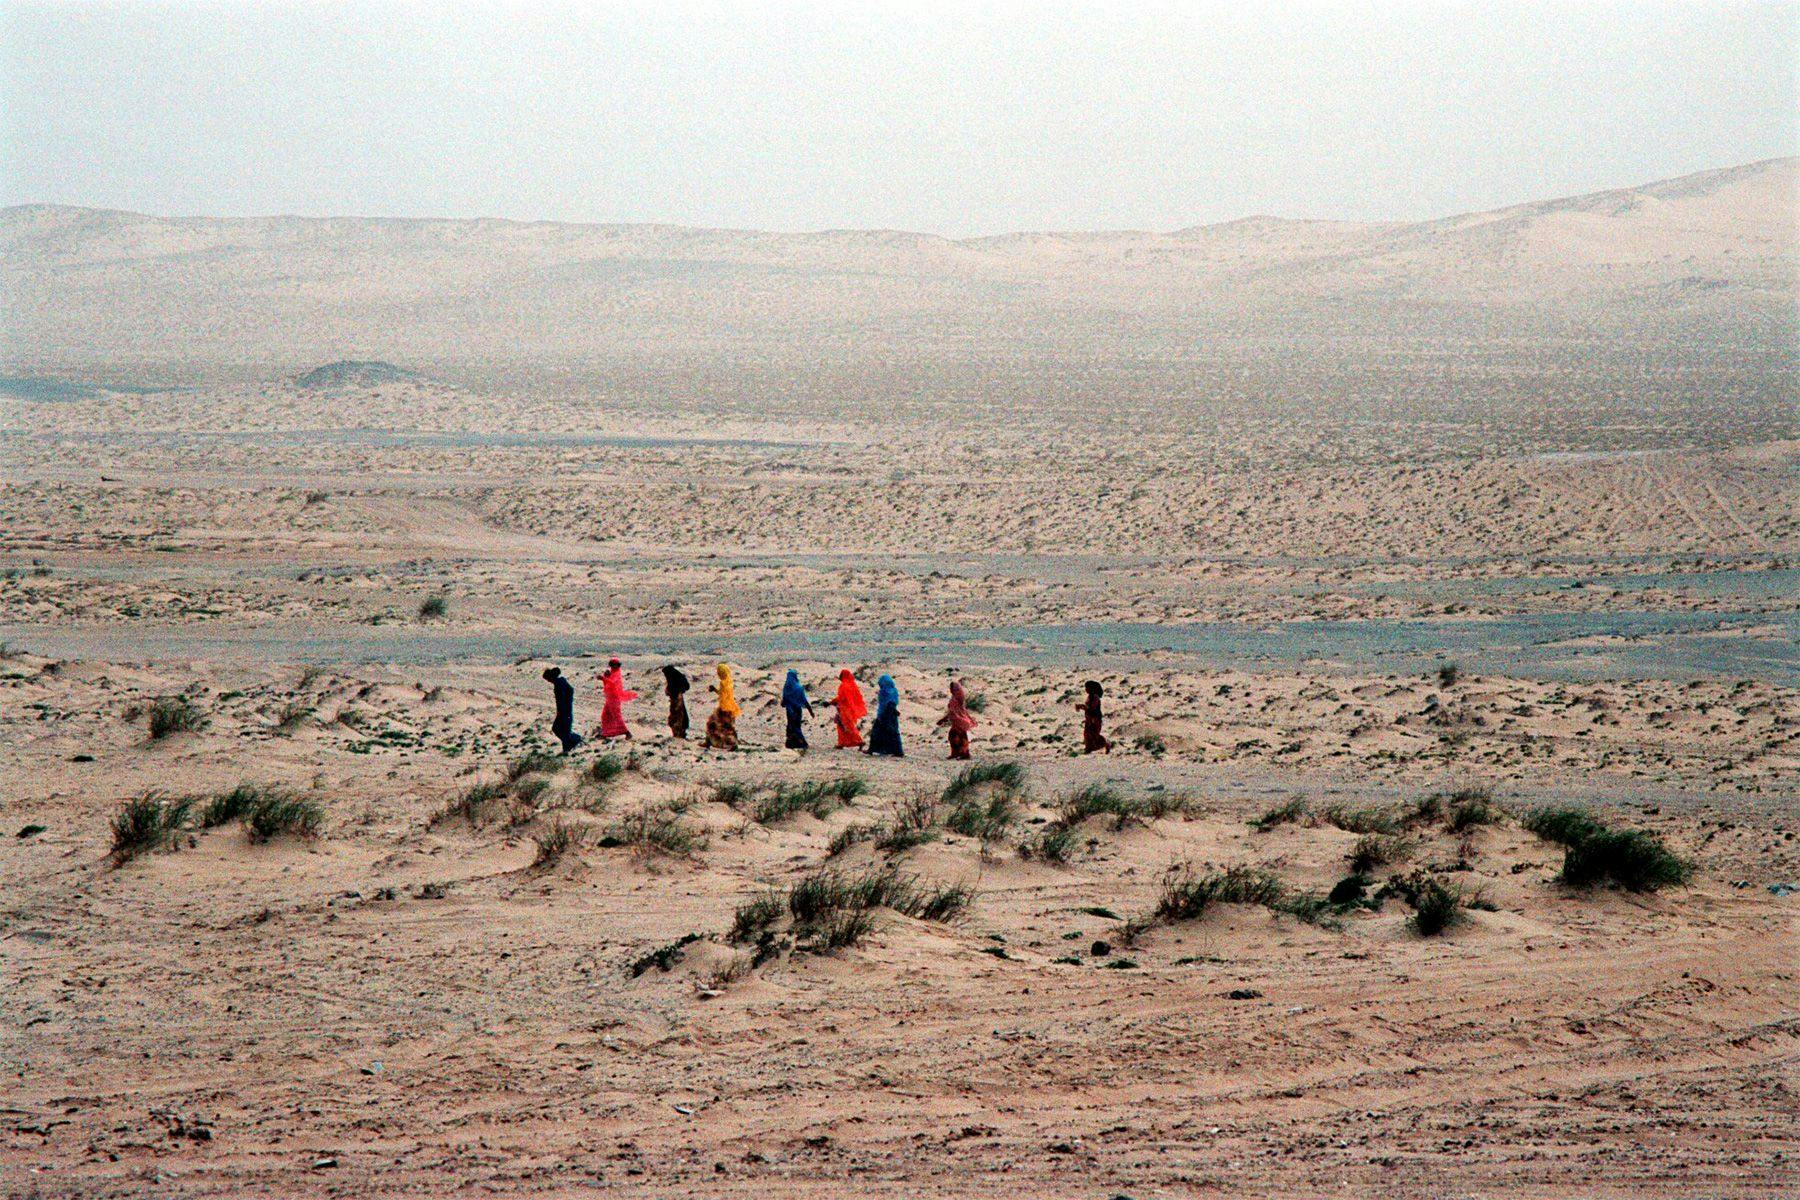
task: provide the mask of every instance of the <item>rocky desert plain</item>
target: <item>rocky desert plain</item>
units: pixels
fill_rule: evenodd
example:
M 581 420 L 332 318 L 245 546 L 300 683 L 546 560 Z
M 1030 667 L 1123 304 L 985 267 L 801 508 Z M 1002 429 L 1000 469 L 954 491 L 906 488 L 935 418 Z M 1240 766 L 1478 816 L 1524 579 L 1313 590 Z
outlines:
M 1247 1196 L 1771 1197 L 1799 1187 L 1800 402 L 1793 159 L 1628 189 L 1415 225 L 1253 219 L 1171 233 L 1043 234 L 959 241 L 898 233 L 785 234 L 472 221 L 208 220 L 34 206 L 0 214 L 0 993 L 0 1192 L 14 1197 L 495 1195 L 1128 1197 Z M 805 755 L 782 749 L 777 692 L 791 666 L 825 700 L 841 667 L 899 683 L 905 759 L 838 751 L 822 718 Z M 548 664 L 569 674 L 583 731 L 599 719 L 599 669 L 616 654 L 636 690 L 632 740 L 550 757 Z M 742 749 L 700 747 L 716 662 L 736 667 Z M 959 775 L 935 726 L 951 678 L 974 696 L 973 773 Z M 662 719 L 664 663 L 693 677 L 694 741 L 671 739 Z M 1112 754 L 1083 755 L 1077 703 L 1086 679 L 1104 684 Z

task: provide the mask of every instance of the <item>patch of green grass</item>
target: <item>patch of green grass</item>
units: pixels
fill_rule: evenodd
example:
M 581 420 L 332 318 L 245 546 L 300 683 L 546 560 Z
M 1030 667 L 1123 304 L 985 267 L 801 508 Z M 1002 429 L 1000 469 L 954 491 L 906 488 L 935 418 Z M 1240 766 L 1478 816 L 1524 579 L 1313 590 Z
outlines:
M 210 829 L 246 817 L 269 791 L 262 786 L 248 783 L 241 783 L 229 791 L 216 794 L 207 801 L 201 811 L 200 819 L 201 827 Z
M 1413 902 L 1415 913 L 1409 924 L 1422 936 L 1435 936 L 1462 923 L 1466 918 L 1461 889 L 1444 883 L 1436 878 L 1427 878 L 1416 890 Z
M 712 798 L 715 802 L 734 808 L 741 809 L 749 803 L 756 790 L 754 786 L 742 781 L 733 780 L 714 783 Z
M 865 823 L 857 823 L 846 826 L 834 835 L 827 847 L 827 857 L 836 857 L 856 845 L 877 838 L 883 831 L 883 827 L 875 824 Z
M 315 798 L 281 790 L 273 790 L 263 794 L 245 815 L 245 825 L 252 841 L 262 843 L 284 834 L 310 838 L 318 835 L 323 827 L 325 812 L 323 805 Z
M 1453 794 L 1447 799 L 1446 824 L 1451 832 L 1462 832 L 1473 827 L 1497 824 L 1503 819 L 1503 812 L 1493 803 L 1491 795 L 1486 789 L 1464 789 Z
M 1092 816 L 1111 816 L 1117 829 L 1122 829 L 1129 821 L 1142 819 L 1143 813 L 1141 802 L 1136 801 L 1100 783 L 1092 783 L 1065 797 L 1060 805 L 1057 820 L 1060 825 L 1072 828 Z
M 708 839 L 704 831 L 693 827 L 666 806 L 645 805 L 615 822 L 607 831 L 610 844 L 628 847 L 640 855 L 662 854 L 678 858 L 689 858 L 706 848 Z
M 979 840 L 985 850 L 991 843 L 1005 836 L 1020 818 L 1020 808 L 1010 793 L 1003 791 L 990 791 L 985 797 L 966 793 L 952 806 L 945 818 L 945 826 L 956 833 Z
M 1326 899 L 1329 904 L 1346 907 L 1362 903 L 1366 899 L 1370 878 L 1364 873 L 1354 873 L 1339 880 L 1328 893 Z
M 1015 794 L 1024 792 L 1027 776 L 1026 768 L 1021 764 L 1013 761 L 971 764 L 951 779 L 944 789 L 940 798 L 945 805 L 955 804 L 970 793 L 990 785 Z
M 1102 906 L 1087 906 L 1076 910 L 1084 914 L 1108 920 L 1120 920 L 1119 915 L 1109 908 Z
M 1153 915 L 1157 919 L 1170 922 L 1197 919 L 1213 904 L 1242 904 L 1257 905 L 1311 923 L 1325 923 L 1329 916 L 1329 902 L 1311 894 L 1292 891 L 1272 873 L 1262 868 L 1240 865 L 1219 872 L 1199 873 L 1190 864 L 1176 863 L 1165 872 L 1157 905 Z
M 1561 877 L 1564 882 L 1576 886 L 1591 886 L 1604 882 L 1613 882 L 1631 891 L 1646 892 L 1686 884 L 1693 877 L 1694 865 L 1670 851 L 1659 836 L 1640 830 L 1601 830 L 1567 847 Z
M 749 815 L 760 824 L 770 824 L 802 812 L 808 813 L 819 819 L 827 818 L 843 806 L 845 802 L 840 795 L 839 781 L 828 782 L 815 780 L 789 785 L 781 785 L 754 797 Z
M 655 949 L 633 961 L 628 968 L 630 976 L 635 978 L 652 969 L 668 972 L 685 957 L 687 947 L 704 938 L 699 932 L 691 932 L 678 939 Z
M 557 755 L 538 750 L 531 750 L 511 761 L 508 765 L 505 778 L 507 783 L 513 784 L 529 775 L 538 774 L 553 774 L 561 770 L 564 764 L 564 759 Z
M 1533 810 L 1520 821 L 1523 827 L 1540 838 L 1568 848 L 1603 831 L 1605 827 L 1603 823 L 1586 810 L 1572 807 L 1554 808 L 1547 807 Z
M 1280 825 L 1294 823 L 1303 819 L 1307 811 L 1307 801 L 1301 797 L 1296 797 L 1283 804 L 1270 809 L 1249 823 L 1258 831 L 1266 831 Z
M 177 847 L 177 838 L 186 825 L 194 802 L 191 797 L 167 797 L 153 791 L 123 802 L 111 823 L 112 838 L 110 855 L 115 864 L 120 865 L 144 854 Z
M 1061 824 L 1051 824 L 1044 829 L 1038 837 L 1022 844 L 1020 850 L 1023 856 L 1057 864 L 1066 863 L 1080 841 L 1077 831 Z
M 616 754 L 608 752 L 600 754 L 588 766 L 588 776 L 593 783 L 603 785 L 608 784 L 626 771 L 626 763 Z
M 494 814 L 496 807 L 510 799 L 510 785 L 506 783 L 487 782 L 473 785 L 455 799 L 451 801 L 432 823 L 436 825 L 439 821 L 460 818 L 472 826 L 479 826 Z
M 1334 804 L 1319 810 L 1316 814 L 1318 822 L 1350 832 L 1361 834 L 1390 834 L 1396 831 L 1397 823 L 1394 813 L 1381 809 Z
M 149 735 L 154 740 L 159 740 L 176 733 L 203 731 L 210 723 L 210 718 L 199 710 L 184 696 L 167 696 L 152 700 L 149 710 Z
M 787 903 L 779 892 L 771 890 L 743 904 L 736 910 L 732 927 L 726 938 L 731 944 L 740 945 L 755 941 L 779 922 Z

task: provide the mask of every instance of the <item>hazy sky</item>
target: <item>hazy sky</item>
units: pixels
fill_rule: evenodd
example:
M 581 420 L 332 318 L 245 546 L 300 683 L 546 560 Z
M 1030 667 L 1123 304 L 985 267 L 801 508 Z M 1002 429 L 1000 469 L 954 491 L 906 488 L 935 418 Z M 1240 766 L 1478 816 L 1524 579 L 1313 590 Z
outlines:
M 709 4 L 42 4 L 0 0 L 0 202 L 52 201 L 176 214 L 487 216 L 775 228 L 890 227 L 959 234 L 1050 228 L 1168 228 L 1253 214 L 1416 218 L 1609 187 L 1796 152 L 1800 7 L 1790 4 L 1455 4 L 737 5 Z

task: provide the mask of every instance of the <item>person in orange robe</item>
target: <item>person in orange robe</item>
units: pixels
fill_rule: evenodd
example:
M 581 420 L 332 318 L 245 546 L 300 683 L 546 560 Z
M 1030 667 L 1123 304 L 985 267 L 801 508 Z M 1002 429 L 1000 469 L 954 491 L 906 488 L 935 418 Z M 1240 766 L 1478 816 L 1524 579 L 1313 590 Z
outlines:
M 834 718 L 837 736 L 837 748 L 859 748 L 865 743 L 858 727 L 859 723 L 868 713 L 867 705 L 853 674 L 848 668 L 840 672 L 838 689 L 835 699 L 824 703 L 834 707 Z
M 637 693 L 626 689 L 623 684 L 622 665 L 619 659 L 614 658 L 609 661 L 608 669 L 602 676 L 604 700 L 600 731 L 602 739 L 624 738 L 629 740 L 632 735 L 624 719 L 623 705 L 637 698 Z

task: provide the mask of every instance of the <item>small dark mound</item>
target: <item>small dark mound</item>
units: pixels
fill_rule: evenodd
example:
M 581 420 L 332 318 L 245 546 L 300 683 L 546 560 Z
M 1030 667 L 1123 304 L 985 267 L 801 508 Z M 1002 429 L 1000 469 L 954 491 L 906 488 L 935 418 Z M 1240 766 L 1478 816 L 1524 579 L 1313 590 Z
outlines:
M 325 390 L 372 386 L 418 379 L 417 373 L 382 361 L 342 360 L 323 365 L 296 377 L 293 381 L 296 387 L 307 390 Z

